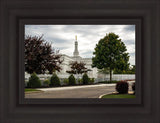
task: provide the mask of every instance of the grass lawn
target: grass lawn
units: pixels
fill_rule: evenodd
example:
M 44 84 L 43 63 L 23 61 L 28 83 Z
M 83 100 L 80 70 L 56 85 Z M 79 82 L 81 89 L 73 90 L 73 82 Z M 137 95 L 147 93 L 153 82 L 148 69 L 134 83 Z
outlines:
M 25 92 L 31 92 L 35 91 L 39 91 L 41 90 L 34 89 L 30 89 L 26 88 L 28 89 L 25 88 Z
M 101 97 L 103 98 L 135 98 L 137 96 L 130 94 L 109 94 L 111 95 L 105 95 Z

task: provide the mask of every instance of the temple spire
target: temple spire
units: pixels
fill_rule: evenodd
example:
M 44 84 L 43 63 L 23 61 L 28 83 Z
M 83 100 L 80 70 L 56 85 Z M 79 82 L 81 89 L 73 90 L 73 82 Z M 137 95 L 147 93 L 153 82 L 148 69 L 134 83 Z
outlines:
M 73 52 L 74 57 L 79 56 L 78 47 L 77 34 L 75 37 L 75 45 L 74 54 Z

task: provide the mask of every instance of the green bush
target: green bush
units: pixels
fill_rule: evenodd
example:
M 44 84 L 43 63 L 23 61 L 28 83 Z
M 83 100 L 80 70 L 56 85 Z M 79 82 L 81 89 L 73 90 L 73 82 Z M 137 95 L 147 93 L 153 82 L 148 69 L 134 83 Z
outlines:
M 89 78 L 87 74 L 85 73 L 82 78 L 83 84 L 88 84 L 89 82 Z
M 82 84 L 82 79 L 78 79 L 78 84 Z
M 118 83 L 120 81 L 113 80 L 111 81 L 100 81 L 97 83 L 102 83 L 109 84 L 114 83 Z
M 49 87 L 50 81 L 48 79 L 44 81 L 43 84 L 45 87 Z
M 90 78 L 90 81 L 89 81 L 92 85 L 94 82 L 94 78 Z
M 54 73 L 51 78 L 50 81 L 50 86 L 60 86 L 60 80 L 58 76 Z
M 71 74 L 68 79 L 69 81 L 69 85 L 75 85 L 76 83 L 75 77 Z
M 69 83 L 69 81 L 66 77 L 63 81 L 64 85 L 68 85 Z
M 35 72 L 33 73 L 32 73 L 29 79 L 28 86 L 28 87 L 35 88 L 41 87 L 41 82 L 39 78 L 36 74 Z

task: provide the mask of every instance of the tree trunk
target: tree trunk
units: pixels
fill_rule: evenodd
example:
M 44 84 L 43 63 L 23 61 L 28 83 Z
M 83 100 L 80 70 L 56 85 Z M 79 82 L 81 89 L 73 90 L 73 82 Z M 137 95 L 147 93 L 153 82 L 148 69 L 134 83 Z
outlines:
M 112 70 L 110 68 L 110 81 L 112 81 Z

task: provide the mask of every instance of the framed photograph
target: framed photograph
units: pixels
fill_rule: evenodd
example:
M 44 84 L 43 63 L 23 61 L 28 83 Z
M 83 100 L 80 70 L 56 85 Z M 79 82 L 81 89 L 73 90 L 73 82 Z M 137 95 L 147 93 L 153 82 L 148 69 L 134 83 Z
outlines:
M 159 45 L 160 35 L 159 37 L 160 27 L 160 0 L 150 1 L 146 0 L 140 1 L 136 0 L 126 1 L 93 1 L 75 1 L 71 0 L 67 1 L 59 0 L 61 1 L 34 1 L 17 0 L 7 1 L 1 0 L 1 32 L 0 40 L 1 72 L 0 76 L 1 80 L 0 93 L 0 120 L 2 123 L 17 122 L 26 123 L 35 122 L 45 123 L 60 122 L 99 122 L 110 123 L 114 122 L 125 123 L 136 123 L 140 122 L 151 123 L 159 123 L 160 104 L 159 91 L 160 84 L 159 71 L 160 66 Z
M 25 25 L 24 53 L 25 61 L 25 97 L 28 98 L 135 98 L 135 73 L 136 69 L 135 62 L 135 31 L 136 25 L 115 25 L 110 25 Z

